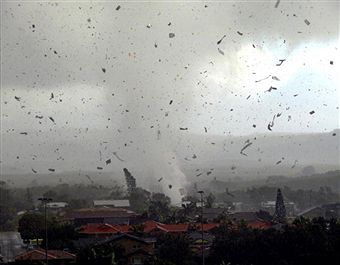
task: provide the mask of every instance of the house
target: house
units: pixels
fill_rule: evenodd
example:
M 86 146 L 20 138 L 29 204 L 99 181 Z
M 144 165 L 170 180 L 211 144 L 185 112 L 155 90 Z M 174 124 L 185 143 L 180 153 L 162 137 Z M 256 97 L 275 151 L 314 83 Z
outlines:
M 56 209 L 64 208 L 68 207 L 68 203 L 64 202 L 50 202 L 46 204 L 47 208 Z
M 226 214 L 230 211 L 226 208 L 203 208 L 203 219 L 207 220 L 209 223 L 209 221 L 213 221 L 220 216 L 224 214 Z M 200 212 L 199 213 L 200 215 Z
M 129 233 L 134 233 L 139 227 L 142 233 L 154 235 L 158 233 L 186 233 L 190 231 L 201 231 L 202 229 L 201 224 L 165 224 L 161 223 L 151 220 L 149 220 L 140 225 L 140 227 L 131 225 L 122 225 L 100 224 L 88 224 L 83 226 L 79 228 L 78 233 L 83 236 L 90 237 L 108 237 L 116 234 Z M 203 232 L 209 232 L 220 225 L 217 223 L 204 223 L 203 226 Z
M 261 209 L 266 211 L 273 215 L 275 213 L 276 205 L 276 201 L 268 201 L 264 202 L 261 202 Z M 285 203 L 286 212 L 288 216 L 295 216 L 296 210 L 296 206 L 294 202 L 285 202 L 284 205 Z
M 339 218 L 340 216 L 340 203 L 328 203 L 330 204 L 326 204 L 312 207 L 305 210 L 299 213 L 298 216 L 302 216 L 308 218 L 310 218 L 323 217 L 327 219 L 334 218 Z
M 109 224 L 130 224 L 135 222 L 138 216 L 135 212 L 122 208 L 83 208 L 85 209 L 72 210 L 66 213 L 64 217 L 65 219 L 74 223 L 74 225 L 78 227 L 84 225 L 92 223 Z
M 97 246 L 105 245 L 106 246 L 111 246 L 113 249 L 118 248 L 123 253 L 120 253 L 122 263 L 128 265 L 143 265 L 154 256 L 155 245 L 156 239 L 152 238 L 142 238 L 127 234 L 121 234 L 113 236 L 109 239 L 101 243 L 96 245 Z
M 122 200 L 94 200 L 93 203 L 94 207 L 108 207 L 123 208 L 128 209 L 130 206 L 130 201 L 126 199 Z
M 29 265 L 42 264 L 46 261 L 46 253 L 44 249 L 34 249 L 25 252 L 15 257 L 15 264 Z M 76 255 L 69 253 L 65 251 L 57 250 L 48 250 L 47 255 L 48 260 L 49 264 L 54 265 L 59 265 L 74 264 L 76 260 Z

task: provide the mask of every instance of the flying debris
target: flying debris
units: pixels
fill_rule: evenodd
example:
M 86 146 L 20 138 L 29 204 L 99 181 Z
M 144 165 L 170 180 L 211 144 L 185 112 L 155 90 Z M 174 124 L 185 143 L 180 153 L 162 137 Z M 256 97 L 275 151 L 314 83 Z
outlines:
M 103 73 L 106 73 L 106 69 L 105 68 L 101 68 Z
M 280 164 L 281 162 L 282 164 L 282 160 L 280 160 L 276 162 L 276 165 Z
M 224 52 L 219 48 L 218 47 L 218 52 L 222 55 L 224 55 Z
M 105 161 L 107 166 L 109 164 L 111 163 L 111 159 L 109 159 Z
M 55 120 L 51 117 L 49 117 L 50 120 L 54 123 L 55 123 Z
M 169 38 L 174 38 L 175 37 L 175 33 L 169 33 Z
M 170 100 L 169 104 L 170 106 L 173 102 L 173 100 Z
M 26 132 L 20 132 L 20 134 L 25 135 L 29 134 Z
M 310 111 L 309 114 L 312 115 L 316 112 L 313 110 L 314 111 Z
M 275 8 L 279 8 L 278 7 L 280 3 L 280 0 L 276 0 L 278 1 L 275 3 Z
M 310 23 L 306 18 L 304 21 L 307 26 L 311 25 L 310 24 Z
M 186 126 L 185 128 L 181 127 L 180 126 L 180 130 L 188 130 L 188 128 Z
M 295 160 L 294 163 L 291 168 L 295 168 L 296 164 L 297 164 L 298 160 Z
M 281 80 L 277 77 L 276 76 L 272 76 L 273 81 L 274 80 L 279 81 Z
M 36 174 L 38 172 L 32 168 L 32 170 L 31 168 L 32 172 Z
M 54 95 L 52 91 L 49 101 L 50 99 L 51 101 L 54 97 Z
M 243 33 L 239 31 L 236 32 L 241 36 L 243 35 Z
M 151 24 L 148 24 L 146 27 L 150 29 L 152 26 Z
M 221 43 L 226 36 L 227 35 L 223 35 L 223 37 L 219 40 L 217 41 L 217 45 L 221 44 Z
M 270 75 L 268 75 L 268 76 L 262 79 L 254 81 L 257 82 L 255 83 L 263 81 L 269 78 L 270 77 L 272 76 Z
M 20 101 L 21 98 L 16 96 L 13 97 L 18 101 Z
M 120 10 L 121 6 L 119 5 L 116 7 L 116 11 Z
M 277 88 L 272 86 L 270 86 L 270 88 L 264 92 L 271 92 L 273 90 L 277 90 Z
M 55 169 L 51 168 L 47 169 L 51 172 L 55 172 Z
M 281 66 L 284 61 L 286 61 L 286 59 L 279 59 L 279 63 L 275 65 L 277 66 Z
M 192 157 L 194 159 L 196 159 L 197 157 L 194 153 Z
M 330 61 L 330 64 L 333 65 L 333 61 Z
M 274 121 L 276 117 L 276 115 L 274 115 L 272 120 L 273 121 L 269 122 L 268 127 L 267 125 L 268 130 L 272 131 L 272 129 L 271 129 L 274 125 Z
M 98 166 L 97 168 L 98 170 L 102 170 L 103 168 Z
M 172 185 L 170 184 L 168 185 L 169 189 L 172 189 Z
M 42 119 L 44 117 L 42 116 L 36 115 L 35 118 Z
M 162 177 L 158 179 L 158 182 L 161 182 L 163 179 L 163 177 Z
M 209 176 L 212 172 L 213 171 L 208 171 L 206 174 Z
M 195 176 L 198 177 L 202 175 L 202 173 L 200 173 Z
M 113 152 L 113 154 L 119 161 L 124 162 L 124 160 L 118 156 L 119 155 L 115 152 Z
M 208 132 L 206 127 L 204 127 L 205 133 L 207 133 Z
M 243 151 L 252 145 L 252 142 L 249 142 L 249 140 L 248 140 L 248 144 L 246 140 L 246 144 L 247 143 L 241 150 L 240 153 L 241 154 L 245 156 L 247 156 L 247 154 L 243 152 Z

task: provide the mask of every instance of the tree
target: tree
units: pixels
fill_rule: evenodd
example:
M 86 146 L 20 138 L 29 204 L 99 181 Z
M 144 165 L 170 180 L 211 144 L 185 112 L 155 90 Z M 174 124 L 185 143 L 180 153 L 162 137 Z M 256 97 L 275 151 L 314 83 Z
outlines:
M 206 208 L 212 208 L 213 206 L 214 201 L 215 203 L 216 198 L 212 193 L 208 193 L 210 194 L 206 197 Z
M 23 240 L 36 239 L 42 238 L 44 235 L 44 217 L 42 214 L 38 213 L 26 213 L 19 219 L 18 226 L 18 231 L 20 234 Z
M 164 222 L 170 213 L 170 206 L 171 200 L 169 197 L 162 193 L 153 193 L 150 200 L 150 203 L 148 211 L 149 215 L 152 219 L 156 219 L 158 221 Z
M 138 187 L 139 188 L 136 187 L 130 194 L 129 198 L 130 200 L 131 209 L 137 212 L 141 213 L 147 211 L 149 206 L 150 196 L 150 192 L 148 192 L 148 191 Z
M 180 265 L 197 264 L 193 262 L 193 256 L 192 252 L 190 248 L 190 242 L 187 237 L 183 235 L 161 234 L 157 239 L 158 245 L 157 252 L 157 256 L 158 260 L 157 260 L 156 264 L 173 264 Z
M 136 180 L 132 175 L 127 168 L 125 168 L 123 169 L 126 181 L 128 193 L 131 194 L 136 188 Z
M 277 190 L 277 195 L 275 208 L 274 219 L 275 221 L 281 223 L 285 223 L 286 219 L 286 211 L 284 203 L 283 196 L 280 189 Z

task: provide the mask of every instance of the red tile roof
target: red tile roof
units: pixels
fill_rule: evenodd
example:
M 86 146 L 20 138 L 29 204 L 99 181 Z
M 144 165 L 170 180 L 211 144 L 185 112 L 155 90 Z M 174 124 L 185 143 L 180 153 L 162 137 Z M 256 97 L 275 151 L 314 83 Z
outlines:
M 100 224 L 88 224 L 80 228 L 79 233 L 84 234 L 108 234 L 125 233 L 129 233 L 133 231 L 133 225 L 122 225 Z M 144 232 L 149 233 L 155 231 L 162 231 L 166 233 L 176 233 L 187 232 L 191 226 L 196 230 L 201 231 L 201 224 L 196 224 L 192 226 L 188 224 L 165 224 L 150 220 L 144 223 Z M 218 227 L 220 225 L 217 223 L 210 223 L 206 224 L 203 224 L 203 231 L 209 231 L 214 228 Z
M 269 222 L 259 220 L 255 220 L 255 221 L 248 222 L 247 225 L 249 227 L 255 229 L 266 229 L 272 227 L 272 224 Z
M 45 255 L 45 250 L 43 249 L 35 249 L 23 253 L 15 257 L 16 262 L 17 261 L 32 260 L 45 260 L 46 256 Z M 48 260 L 73 260 L 77 257 L 75 255 L 64 251 L 58 250 L 48 250 Z

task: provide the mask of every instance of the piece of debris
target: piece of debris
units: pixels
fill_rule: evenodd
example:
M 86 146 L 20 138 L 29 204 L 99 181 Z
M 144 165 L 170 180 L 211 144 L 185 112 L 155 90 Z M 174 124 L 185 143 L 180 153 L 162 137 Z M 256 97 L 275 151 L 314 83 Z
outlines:
M 172 189 L 172 185 L 170 184 L 168 185 L 169 189 Z
M 316 112 L 313 110 L 314 111 L 310 111 L 309 114 L 312 115 Z
M 164 177 L 162 177 L 158 179 L 158 182 L 161 182 L 163 178 Z
M 55 120 L 51 117 L 49 117 L 50 120 L 54 123 L 55 123 Z
M 207 129 L 208 128 L 204 127 L 205 131 L 205 133 L 207 133 Z
M 51 168 L 47 169 L 51 172 L 55 172 L 55 169 Z
M 121 6 L 119 5 L 116 7 L 116 11 L 120 10 Z
M 102 170 L 104 168 L 100 167 L 97 167 L 98 170 Z
M 310 23 L 306 18 L 304 21 L 307 26 L 311 25 L 310 24 Z
M 106 69 L 105 68 L 101 68 L 103 73 L 107 72 L 106 71 Z
M 270 88 L 264 92 L 271 92 L 273 90 L 277 90 L 277 88 L 272 86 L 270 86 Z
M 188 128 L 186 126 L 185 128 L 181 127 L 180 126 L 180 130 L 188 130 Z
M 278 1 L 275 3 L 275 8 L 279 8 L 278 7 L 280 3 L 280 0 L 276 0 Z
M 223 35 L 223 37 L 219 40 L 217 41 L 217 45 L 219 45 L 223 40 L 226 36 L 227 35 Z
M 270 77 L 272 76 L 270 75 L 262 79 L 254 81 L 257 82 L 255 83 L 263 81 L 269 78 Z
M 20 101 L 21 98 L 16 96 L 13 97 L 18 101 Z
M 113 152 L 113 154 L 119 161 L 124 162 L 124 160 L 120 158 L 116 152 Z
M 330 61 L 330 64 L 333 65 L 333 61 Z
M 169 104 L 170 106 L 173 102 L 173 100 L 170 100 Z
M 248 140 L 248 144 L 246 140 L 246 144 L 247 143 L 241 150 L 240 153 L 241 154 L 245 156 L 247 156 L 247 154 L 243 152 L 243 151 L 252 145 L 252 142 L 249 142 L 249 140 Z
M 286 59 L 279 59 L 279 63 L 275 65 L 277 66 L 281 66 L 284 61 L 286 61 Z
M 192 157 L 194 159 L 196 159 L 197 157 L 194 153 Z
M 20 132 L 20 134 L 25 135 L 29 134 L 26 132 Z
M 241 36 L 243 35 L 243 33 L 239 31 L 236 32 Z
M 276 162 L 276 165 L 280 164 L 282 161 L 283 160 L 280 160 Z
M 213 171 L 209 171 L 205 174 L 209 176 L 212 172 Z
M 146 27 L 150 29 L 152 26 L 151 24 L 148 24 Z
M 202 173 L 200 173 L 195 176 L 198 177 L 202 175 Z
M 49 101 L 50 99 L 51 101 L 54 97 L 54 95 L 52 91 Z
M 35 118 L 42 119 L 44 117 L 42 116 L 36 115 Z
M 32 172 L 36 174 L 38 172 L 32 168 L 31 167 Z
M 169 38 L 174 38 L 175 37 L 175 33 L 169 33 Z
M 107 166 L 109 164 L 111 163 L 111 159 L 109 159 L 105 161 Z
M 276 115 L 274 115 L 272 120 L 273 121 L 269 122 L 268 127 L 267 125 L 268 130 L 272 131 L 272 129 L 271 129 L 274 125 L 274 121 L 276 117 Z
M 218 47 L 218 52 L 222 55 L 224 55 L 224 52 L 219 48 Z
M 277 77 L 276 76 L 272 76 L 273 81 L 274 80 L 279 81 L 281 80 Z

